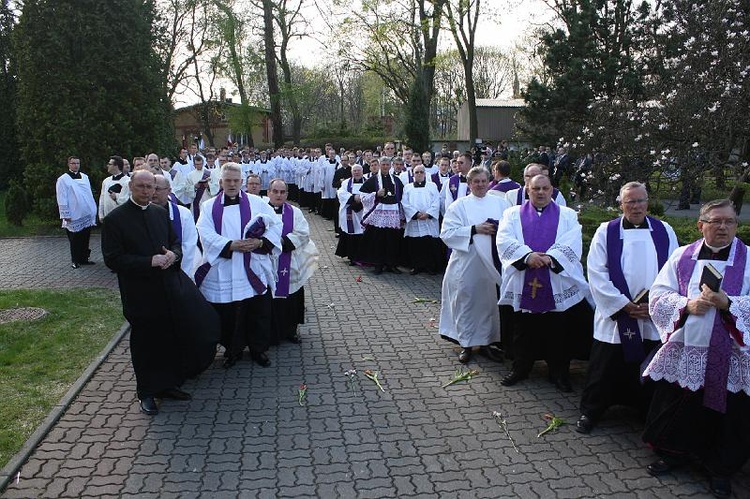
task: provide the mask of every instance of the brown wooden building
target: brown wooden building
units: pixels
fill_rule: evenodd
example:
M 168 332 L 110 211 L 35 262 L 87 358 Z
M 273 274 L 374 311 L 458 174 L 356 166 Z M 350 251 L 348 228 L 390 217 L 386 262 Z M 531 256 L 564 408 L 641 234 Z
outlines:
M 516 113 L 525 106 L 524 99 L 476 99 L 478 127 L 478 137 L 484 141 L 491 141 L 520 139 L 514 136 L 515 131 Z M 466 141 L 470 140 L 469 114 L 468 105 L 465 101 L 459 109 L 457 117 L 458 141 Z
M 241 106 L 235 103 L 216 101 L 211 101 L 204 104 L 200 103 L 175 110 L 174 124 L 176 140 L 186 147 L 192 143 L 200 144 L 202 139 L 205 146 L 221 147 L 227 145 L 230 140 L 234 143 L 244 145 L 250 143 L 248 135 L 232 130 L 229 123 L 229 117 L 233 109 L 237 109 Z M 268 144 L 272 141 L 273 126 L 270 117 L 270 111 L 266 109 L 253 107 L 254 123 L 252 129 L 252 141 L 255 145 Z M 207 120 L 200 119 L 203 112 L 207 115 Z M 205 120 L 209 124 L 207 132 L 204 124 Z

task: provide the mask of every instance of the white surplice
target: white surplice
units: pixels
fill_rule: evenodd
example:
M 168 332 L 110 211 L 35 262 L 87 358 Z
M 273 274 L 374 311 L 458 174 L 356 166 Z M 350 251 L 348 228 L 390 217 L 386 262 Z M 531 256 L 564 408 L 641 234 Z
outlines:
M 181 269 L 192 279 L 194 279 L 194 273 L 200 261 L 201 254 L 197 244 L 198 240 L 198 234 L 193 216 L 190 210 L 185 207 L 168 202 L 167 206 L 169 213 L 170 220 L 174 220 L 176 209 L 181 223 L 181 234 L 179 234 L 183 256 L 180 263 Z
M 560 274 L 550 271 L 550 281 L 557 311 L 563 311 L 589 297 L 589 287 L 584 277 L 580 259 L 582 251 L 582 229 L 577 219 L 577 213 L 572 209 L 560 206 L 560 213 L 555 242 L 545 253 L 556 259 L 563 268 Z M 502 263 L 503 275 L 499 304 L 513 306 L 514 311 L 522 311 L 520 304 L 526 270 L 518 270 L 513 263 L 524 258 L 532 250 L 524 241 L 520 216 L 521 206 L 515 205 L 505 211 L 498 233 L 497 242 L 499 256 Z
M 689 314 L 682 327 L 675 328 L 689 299 L 696 298 L 701 292 L 698 287 L 703 269 L 709 262 L 724 276 L 728 265 L 733 265 L 736 257 L 737 246 L 743 243 L 735 237 L 727 261 L 713 260 L 696 260 L 701 246 L 697 247 L 691 258 L 696 261 L 687 289 L 687 296 L 680 295 L 676 268 L 681 257 L 688 246 L 680 247 L 673 253 L 659 273 L 650 291 L 649 311 L 664 343 L 644 372 L 644 376 L 657 380 L 663 379 L 694 391 L 704 386 L 706 367 L 716 308 L 710 308 L 707 313 L 701 316 Z M 750 347 L 740 345 L 732 338 L 727 389 L 734 393 L 742 391 L 750 395 Z M 731 303 L 729 312 L 735 319 L 744 344 L 750 346 L 750 266 L 750 248 L 744 269 L 740 295 L 729 297 Z
M 619 291 L 611 281 L 608 266 L 607 239 L 608 221 L 599 226 L 592 239 L 587 259 L 587 270 L 591 293 L 596 306 L 594 318 L 594 338 L 605 343 L 621 344 L 617 321 L 610 318 L 629 303 L 630 299 Z M 619 235 L 623 242 L 621 265 L 630 295 L 634 297 L 643 290 L 650 288 L 659 271 L 656 249 L 651 234 L 652 228 L 649 222 L 649 229 L 622 229 L 622 217 L 619 226 Z M 659 341 L 659 334 L 651 320 L 637 319 L 638 325 L 642 339 Z M 678 244 L 674 231 L 666 222 L 662 222 L 669 238 L 668 256 L 677 248 Z
M 471 235 L 472 226 L 484 222 L 488 219 L 499 220 L 509 205 L 506 200 L 495 196 L 485 196 L 481 198 L 470 195 L 459 199 L 447 209 L 444 217 L 440 237 L 452 251 L 445 273 L 442 285 L 441 307 L 439 333 L 458 342 L 464 348 L 487 345 L 500 341 L 500 324 L 496 296 L 497 287 L 501 282 L 501 276 L 492 260 L 492 236 L 479 234 Z
M 423 187 L 416 187 L 413 183 L 409 184 L 405 184 L 402 199 L 402 204 L 406 220 L 404 237 L 420 237 L 424 236 L 439 237 L 440 194 L 435 184 L 431 182 L 427 181 Z M 413 219 L 414 215 L 419 212 L 424 212 L 432 217 L 425 220 Z
M 349 233 L 347 218 L 347 209 L 349 200 L 354 196 L 358 194 L 364 182 L 364 178 L 362 183 L 351 182 L 352 192 L 350 193 L 348 189 L 349 184 L 349 180 L 342 181 L 342 186 L 338 189 L 337 193 L 339 204 L 338 217 L 340 230 L 350 234 L 361 234 L 365 231 L 362 223 L 362 219 L 365 213 L 364 208 L 357 212 L 352 210 L 352 227 L 353 231 Z
M 310 238 L 310 234 L 309 225 L 302 211 L 295 206 L 289 204 L 293 211 L 293 231 L 286 235 L 295 247 L 291 255 L 290 269 L 289 294 L 293 294 L 305 285 L 309 280 L 318 267 L 319 252 L 315 244 Z M 274 267 L 278 268 L 278 254 L 274 258 L 276 263 Z M 281 222 L 282 220 L 282 214 L 275 214 Z
M 58 178 L 56 184 L 56 198 L 58 206 L 60 219 L 62 220 L 62 228 L 66 229 L 71 232 L 77 232 L 96 225 L 97 207 L 92 191 L 88 175 L 81 173 L 81 179 L 74 179 L 66 172 Z M 69 223 L 64 219 L 70 219 Z
M 244 267 L 244 258 L 242 252 L 232 252 L 231 258 L 224 258 L 220 255 L 225 246 L 233 240 L 244 239 L 247 228 L 259 218 L 263 218 L 266 228 L 263 238 L 267 239 L 274 247 L 271 255 L 251 253 L 250 266 L 262 283 L 274 290 L 276 280 L 274 259 L 281 250 L 281 231 L 282 223 L 270 206 L 257 196 L 247 195 L 251 209 L 251 219 L 245 227 L 241 227 L 240 210 L 239 205 L 232 205 L 224 208 L 220 235 L 215 228 L 212 213 L 214 202 L 224 203 L 224 194 L 208 200 L 202 205 L 200 216 L 196 224 L 203 249 L 201 264 L 208 262 L 212 266 L 199 289 L 208 301 L 214 303 L 227 303 L 244 300 L 257 294 L 249 282 Z

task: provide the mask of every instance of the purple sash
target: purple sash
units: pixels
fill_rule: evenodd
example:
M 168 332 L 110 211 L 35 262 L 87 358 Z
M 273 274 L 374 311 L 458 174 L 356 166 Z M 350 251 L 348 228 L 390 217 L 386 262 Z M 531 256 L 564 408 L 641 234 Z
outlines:
M 347 234 L 354 234 L 353 213 L 353 209 L 350 204 L 347 204 L 345 211 L 346 212 Z M 350 178 L 347 185 L 347 190 L 351 195 L 353 191 L 353 178 Z
M 455 174 L 449 178 L 449 189 L 454 201 L 458 198 L 458 192 L 460 184 L 460 174 Z
M 170 201 L 167 206 L 172 214 L 172 225 L 177 237 L 178 241 L 182 242 L 182 224 L 178 206 L 176 203 Z
M 197 221 L 200 215 L 200 206 L 203 195 L 206 189 L 206 185 L 201 185 L 196 191 L 194 200 L 192 206 L 194 221 L 198 222 Z M 204 168 L 202 177 L 200 181 L 206 180 L 210 177 L 211 173 L 208 169 Z
M 517 189 L 521 189 L 521 185 L 514 181 L 510 181 L 506 182 L 499 182 L 492 186 L 491 189 L 492 190 L 503 192 L 507 192 L 511 190 Z M 516 203 L 519 204 L 521 203 Z
M 524 241 L 534 252 L 546 252 L 555 242 L 558 227 L 560 212 L 559 206 L 553 202 L 549 203 L 540 216 L 531 202 L 523 204 L 520 210 L 520 217 Z M 533 313 L 542 313 L 550 311 L 556 308 L 550 280 L 550 268 L 545 266 L 537 269 L 527 268 L 524 275 L 524 284 L 521 296 L 520 307 Z
M 620 235 L 620 231 L 622 216 L 609 222 L 607 229 L 607 264 L 611 281 L 620 292 L 632 300 L 622 268 L 622 261 L 623 241 Z M 623 349 L 625 362 L 641 362 L 645 357 L 640 330 L 637 319 L 632 318 L 626 313 L 618 313 L 616 317 L 620 339 Z M 657 255 L 658 268 L 661 269 L 668 257 L 669 239 L 666 229 L 661 221 L 651 217 L 647 217 L 651 228 L 650 232 Z
M 245 252 L 243 255 L 243 264 L 248 280 L 255 292 L 259 295 L 263 294 L 267 288 L 256 274 L 252 270 L 250 266 L 251 256 L 251 252 Z M 215 229 L 217 234 L 221 234 L 224 207 L 223 200 L 223 196 L 219 195 L 213 204 L 212 215 Z M 241 226 L 243 229 L 248 223 L 252 216 L 250 204 L 248 197 L 244 192 L 240 191 L 240 203 L 239 201 Z M 194 276 L 196 284 L 199 288 L 211 268 L 211 263 L 206 262 L 197 269 Z
M 704 383 L 704 393 L 703 402 L 704 406 L 722 413 L 726 412 L 727 384 L 732 347 L 732 341 L 730 334 L 722 320 L 722 314 L 717 309 L 714 320 L 708 350 Z M 729 296 L 736 296 L 741 293 L 747 254 L 747 249 L 744 243 L 734 238 L 735 254 L 732 266 L 727 265 L 721 287 Z M 687 297 L 688 286 L 697 261 L 691 257 L 698 251 L 703 243 L 702 239 L 690 244 L 681 256 L 677 266 L 677 274 L 680 295 Z
M 278 265 L 278 269 L 276 293 L 277 298 L 281 297 L 286 298 L 289 294 L 291 267 L 291 263 L 292 251 L 287 252 L 282 252 L 279 258 Z M 282 238 L 292 232 L 294 227 L 294 216 L 292 207 L 288 203 L 284 203 L 282 210 L 282 221 L 283 225 L 282 232 Z

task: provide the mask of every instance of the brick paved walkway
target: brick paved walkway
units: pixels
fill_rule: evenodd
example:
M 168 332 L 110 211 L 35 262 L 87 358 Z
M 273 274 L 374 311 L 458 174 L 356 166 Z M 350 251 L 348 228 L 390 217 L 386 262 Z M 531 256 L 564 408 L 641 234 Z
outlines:
M 330 224 L 310 215 L 314 238 L 322 253 L 320 269 L 307 289 L 307 324 L 300 328 L 303 344 L 277 346 L 270 353 L 273 365 L 265 369 L 244 360 L 230 370 L 222 370 L 219 360 L 199 378 L 184 385 L 195 396 L 191 402 L 165 402 L 156 418 L 139 413 L 126 341 L 119 344 L 21 470 L 18 483 L 12 483 L 1 497 L 232 497 L 462 497 L 636 497 L 640 498 L 709 497 L 703 473 L 687 469 L 657 480 L 644 471 L 652 456 L 640 441 L 640 425 L 626 412 L 604 422 L 589 436 L 580 436 L 569 425 L 538 439 L 536 435 L 545 426 L 541 416 L 548 412 L 575 423 L 585 364 L 574 364 L 574 394 L 560 394 L 546 380 L 546 369 L 539 365 L 530 380 L 508 389 L 498 383 L 510 367 L 479 358 L 469 365 L 481 373 L 469 382 L 442 389 L 458 365 L 453 349 L 437 337 L 429 319 L 438 317 L 438 304 L 412 303 L 415 297 L 439 299 L 439 277 L 384 274 L 378 277 L 346 265 L 332 254 L 335 243 Z M 115 286 L 115 279 L 102 265 L 76 270 L 69 269 L 65 238 L 0 240 L 1 287 Z M 343 372 L 351 368 L 381 371 L 385 394 L 360 374 L 357 390 L 349 391 Z M 520 452 L 516 452 L 491 413 L 501 410 Z M 747 470 L 734 480 L 736 498 L 750 493 Z M 309 385 L 307 406 L 297 404 L 297 386 L 304 381 Z M 45 263 L 43 268 L 26 269 L 29 261 Z M 93 259 L 102 262 L 97 249 Z

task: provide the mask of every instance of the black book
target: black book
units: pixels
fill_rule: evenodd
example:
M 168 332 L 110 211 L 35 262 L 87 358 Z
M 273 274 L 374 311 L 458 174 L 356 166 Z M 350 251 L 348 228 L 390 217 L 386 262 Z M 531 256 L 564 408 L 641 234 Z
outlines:
M 118 183 L 112 185 L 108 188 L 108 192 L 113 193 L 117 193 L 117 194 L 121 193 L 122 189 L 122 185 Z
M 699 284 L 699 290 L 705 283 L 713 292 L 718 292 L 720 288 L 723 277 L 721 273 L 711 264 L 707 263 L 703 269 L 701 277 Z
M 644 304 L 648 303 L 649 297 L 649 289 L 645 288 L 639 292 L 633 299 L 632 302 L 636 304 Z

